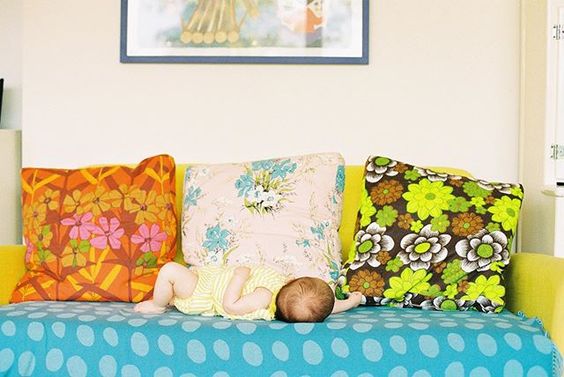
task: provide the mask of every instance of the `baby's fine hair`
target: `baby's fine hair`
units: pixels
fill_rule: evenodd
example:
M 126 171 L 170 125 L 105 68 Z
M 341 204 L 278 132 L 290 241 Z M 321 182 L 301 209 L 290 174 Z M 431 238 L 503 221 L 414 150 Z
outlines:
M 291 323 L 298 322 L 320 322 L 324 321 L 326 317 L 330 315 L 334 307 L 335 297 L 333 291 L 328 284 L 319 278 L 307 277 L 302 277 L 291 281 L 281 288 L 276 298 L 276 312 L 275 317 L 280 320 Z

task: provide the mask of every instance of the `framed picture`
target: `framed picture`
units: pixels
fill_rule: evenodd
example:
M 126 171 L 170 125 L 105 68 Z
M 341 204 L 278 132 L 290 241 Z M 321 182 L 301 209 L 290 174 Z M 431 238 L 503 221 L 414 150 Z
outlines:
M 369 0 L 121 0 L 121 42 L 120 61 L 124 63 L 275 63 L 308 64 L 368 64 L 368 38 Z

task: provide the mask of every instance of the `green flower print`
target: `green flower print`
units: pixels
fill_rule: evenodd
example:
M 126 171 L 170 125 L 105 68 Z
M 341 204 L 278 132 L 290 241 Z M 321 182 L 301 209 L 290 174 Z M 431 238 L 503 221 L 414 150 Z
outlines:
M 403 265 L 403 262 L 397 257 L 387 262 L 386 267 L 386 271 L 398 272 Z
M 464 278 L 468 274 L 462 269 L 461 264 L 462 264 L 461 260 L 455 259 L 447 264 L 446 268 L 445 268 L 441 277 L 445 284 L 449 285 L 457 283 Z
M 417 294 L 427 291 L 431 287 L 428 282 L 433 275 L 423 270 L 414 271 L 409 268 L 405 268 L 399 277 L 395 276 L 390 278 L 389 285 L 390 283 L 390 288 L 384 291 L 384 297 L 400 302 L 404 301 L 405 295 L 409 292 Z
M 423 295 L 430 297 L 436 297 L 440 295 L 441 294 L 441 290 L 439 285 L 438 284 L 434 284 L 426 291 L 422 292 Z
M 393 208 L 394 207 L 388 206 L 384 206 L 382 209 L 377 212 L 376 216 L 377 222 L 380 226 L 384 226 L 385 227 L 393 225 L 398 215 L 398 211 Z
M 410 231 L 411 230 L 418 233 L 423 227 L 423 223 L 420 221 L 419 220 L 412 222 L 412 223 L 410 227 Z
M 449 284 L 445 290 L 444 295 L 449 298 L 452 299 L 458 294 L 458 286 L 455 282 L 455 284 Z
M 365 227 L 366 225 L 370 224 L 372 215 L 376 214 L 376 210 L 366 189 L 364 189 L 362 193 L 360 207 L 360 211 L 359 209 L 361 215 L 360 224 L 361 227 Z
M 500 229 L 500 225 L 498 223 L 490 222 L 486 227 L 486 229 L 490 232 L 499 231 Z
M 63 267 L 67 267 L 72 266 L 73 268 L 85 266 L 87 262 L 85 255 L 91 248 L 91 243 L 87 240 L 83 240 L 71 239 L 68 246 L 65 249 L 62 254 L 61 263 Z
M 431 222 L 431 230 L 433 231 L 437 231 L 441 233 L 444 233 L 447 229 L 450 224 L 449 220 L 448 215 L 444 214 L 440 216 L 432 219 Z
M 501 274 L 506 264 L 503 262 L 495 262 L 490 265 L 490 270 Z
M 483 207 L 486 203 L 484 199 L 485 198 L 479 197 L 472 197 L 470 203 L 476 207 Z
M 381 264 L 378 258 L 380 251 L 391 251 L 395 244 L 392 238 L 386 234 L 386 227 L 380 227 L 379 224 L 374 222 L 369 225 L 366 229 L 360 229 L 355 236 L 355 256 L 353 261 L 350 266 L 353 271 L 361 267 L 366 263 L 375 268 Z
M 397 162 L 386 157 L 377 156 L 375 157 L 369 157 L 369 161 L 366 166 L 366 176 L 365 178 L 367 182 L 374 183 L 378 182 L 384 175 L 389 176 L 394 176 L 399 173 L 393 169 L 397 164 Z
M 518 186 L 514 186 L 510 189 L 510 193 L 515 196 L 521 199 L 523 199 L 524 195 L 523 190 Z
M 477 300 L 480 296 L 484 296 L 493 302 L 503 305 L 505 301 L 501 298 L 505 295 L 505 289 L 500 283 L 500 276 L 498 275 L 491 276 L 490 278 L 486 278 L 485 276 L 481 275 L 474 282 L 470 282 L 466 295 L 461 298 L 467 300 Z
M 145 253 L 140 257 L 138 258 L 136 262 L 136 266 L 138 267 L 142 266 L 146 268 L 156 268 L 157 266 L 157 257 L 152 253 Z
M 471 202 L 468 202 L 465 198 L 461 197 L 456 197 L 448 202 L 448 207 L 449 211 L 456 213 L 461 212 L 467 212 L 471 205 Z
M 518 199 L 512 199 L 507 196 L 503 196 L 502 198 L 495 201 L 494 205 L 489 208 L 488 207 L 488 211 L 493 214 L 492 220 L 496 222 L 501 223 L 503 229 L 506 231 L 516 232 L 515 231 L 518 221 L 518 216 L 521 205 L 521 201 Z
M 423 179 L 417 184 L 411 184 L 407 187 L 409 191 L 403 194 L 403 198 L 407 200 L 407 211 L 411 213 L 416 213 L 421 220 L 426 220 L 429 216 L 434 217 L 442 216 L 442 211 L 449 209 L 449 201 L 455 198 L 451 193 L 454 189 L 449 186 L 445 186 L 443 182 L 440 181 L 432 182 L 427 179 Z
M 414 181 L 420 178 L 421 177 L 420 175 L 416 169 L 412 169 L 405 172 L 404 176 L 406 180 Z
M 491 269 L 490 265 L 495 262 L 501 261 L 506 266 L 509 262 L 510 255 L 508 248 L 508 240 L 504 233 L 497 231 L 491 233 L 482 228 L 478 233 L 470 235 L 465 239 L 459 240 L 455 246 L 456 253 L 462 258 L 461 268 L 465 271 L 469 273 L 476 271 L 486 271 Z
M 37 254 L 39 262 L 40 263 L 47 263 L 54 259 L 54 255 L 48 250 L 46 250 L 39 248 Z
M 53 238 L 53 234 L 51 231 L 51 225 L 47 225 L 42 227 L 39 233 L 40 234 L 35 235 L 35 234 L 31 236 L 31 241 L 37 248 L 40 251 L 48 249 L 50 245 Z
M 335 289 L 335 296 L 337 300 L 343 300 L 347 298 L 347 294 L 345 291 L 345 286 L 336 286 Z M 348 288 L 348 284 L 346 287 Z
M 463 185 L 463 189 L 466 194 L 472 197 L 483 197 L 483 198 L 487 197 L 490 193 L 490 191 L 483 188 L 477 183 L 473 181 L 468 181 L 470 182 L 465 182 Z
M 450 241 L 452 237 L 447 234 L 442 234 L 431 230 L 431 225 L 427 225 L 418 233 L 413 233 L 405 235 L 400 242 L 400 246 L 402 250 L 398 252 L 397 256 L 401 259 L 404 265 L 408 265 L 414 270 L 428 269 L 431 263 L 435 264 L 441 262 L 447 257 L 448 253 L 446 246 Z
M 427 300 L 421 303 L 421 308 L 425 310 L 453 311 L 460 310 L 467 310 L 471 306 L 473 302 L 469 301 L 459 300 L 454 300 L 450 298 L 442 296 L 440 296 L 431 300 Z

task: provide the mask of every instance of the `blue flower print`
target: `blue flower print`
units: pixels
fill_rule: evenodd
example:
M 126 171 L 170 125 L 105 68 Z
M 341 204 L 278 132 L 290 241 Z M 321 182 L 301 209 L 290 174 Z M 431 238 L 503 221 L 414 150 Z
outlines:
M 328 225 L 328 223 L 321 223 L 314 227 L 310 227 L 310 229 L 313 235 L 319 240 L 324 240 L 325 238 L 324 231 Z
M 252 169 L 253 171 L 262 170 L 271 170 L 274 165 L 274 161 L 272 160 L 264 160 L 260 161 L 252 162 Z
M 238 197 L 241 197 L 246 195 L 248 191 L 252 189 L 254 186 L 254 182 L 253 177 L 250 176 L 245 174 L 246 175 L 241 175 L 237 181 L 235 183 L 235 188 L 239 190 L 238 193 Z
M 192 167 L 188 167 L 185 171 L 185 179 L 184 181 L 186 182 L 190 180 L 192 176 Z
M 274 179 L 278 178 L 285 179 L 287 174 L 292 173 L 296 170 L 297 166 L 297 164 L 295 163 L 291 163 L 291 160 L 287 159 L 280 162 L 275 165 L 274 166 L 272 170 L 272 176 L 271 174 L 272 179 Z
M 345 186 L 345 170 L 343 165 L 339 165 L 337 169 L 336 182 L 336 188 L 339 193 L 343 193 Z
M 227 230 L 221 229 L 219 225 L 208 228 L 206 232 L 206 239 L 203 244 L 204 248 L 211 252 L 219 250 L 225 251 L 229 245 L 227 238 L 231 233 Z
M 330 263 L 331 270 L 330 271 L 330 277 L 335 281 L 337 281 L 340 275 L 340 272 L 339 267 L 336 262 L 331 260 Z
M 185 196 L 184 203 L 184 207 L 186 208 L 190 206 L 196 206 L 197 204 L 197 200 L 201 197 L 202 189 L 198 187 L 190 186 Z
M 296 240 L 296 245 L 301 246 L 305 248 L 307 248 L 311 247 L 311 243 L 310 240 L 304 239 L 300 240 Z

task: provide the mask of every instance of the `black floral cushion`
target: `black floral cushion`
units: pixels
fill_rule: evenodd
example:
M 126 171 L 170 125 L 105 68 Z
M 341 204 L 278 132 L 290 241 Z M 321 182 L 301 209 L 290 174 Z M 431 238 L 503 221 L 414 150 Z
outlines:
M 348 292 L 357 291 L 362 293 L 367 305 L 386 305 L 438 310 L 467 310 L 471 308 L 485 312 L 498 312 L 503 310 L 505 290 L 502 280 L 502 271 L 509 264 L 511 245 L 516 229 L 524 191 L 521 185 L 487 182 L 417 167 L 379 156 L 367 160 L 365 171 L 365 186 L 362 194 L 354 241 L 341 274 L 337 297 L 345 296 Z

